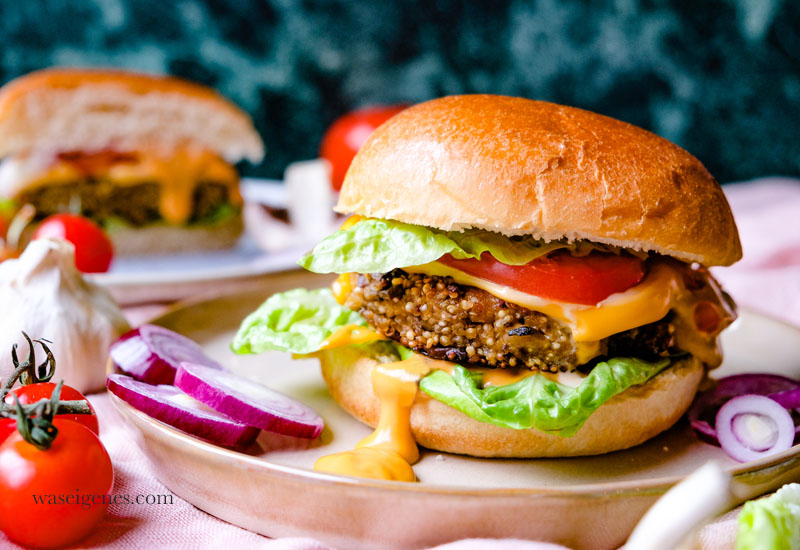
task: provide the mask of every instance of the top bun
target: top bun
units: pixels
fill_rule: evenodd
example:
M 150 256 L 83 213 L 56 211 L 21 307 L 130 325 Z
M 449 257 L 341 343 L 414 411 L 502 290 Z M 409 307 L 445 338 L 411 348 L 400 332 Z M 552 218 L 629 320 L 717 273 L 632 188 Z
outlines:
M 64 68 L 43 70 L 20 77 L 0 88 L 0 157 L 37 150 L 52 151 L 93 151 L 109 148 L 120 150 L 168 149 L 189 144 L 198 145 L 216 152 L 231 163 L 246 159 L 256 163 L 263 158 L 264 146 L 248 115 L 210 88 L 171 77 L 162 77 L 120 71 Z
M 633 125 L 580 109 L 527 99 L 490 95 L 447 96 L 408 108 L 375 130 L 354 159 L 346 176 L 336 210 L 449 230 L 480 228 L 508 235 L 529 235 L 546 240 L 581 239 L 639 250 L 655 252 L 706 265 L 729 265 L 741 258 L 742 251 L 734 219 L 721 187 L 695 157 L 667 140 Z

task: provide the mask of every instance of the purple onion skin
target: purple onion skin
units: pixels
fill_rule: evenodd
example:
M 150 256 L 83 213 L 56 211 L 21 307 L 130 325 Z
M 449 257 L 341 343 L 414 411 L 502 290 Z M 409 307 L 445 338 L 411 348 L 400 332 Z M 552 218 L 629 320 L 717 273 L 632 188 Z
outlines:
M 165 384 L 169 385 L 173 384 L 176 371 L 180 362 L 189 360 L 222 370 L 223 367 L 205 355 L 202 349 L 198 344 L 182 335 L 156 325 L 143 325 L 122 335 L 110 348 L 110 356 L 116 368 L 138 380 L 155 385 Z
M 800 384 L 798 387 L 793 389 L 770 394 L 769 397 L 777 402 L 785 408 L 790 409 L 796 409 L 800 408 Z
M 769 397 L 762 395 L 751 394 L 734 397 L 719 409 L 715 423 L 720 445 L 727 454 L 739 462 L 746 462 L 759 459 L 788 449 L 792 446 L 795 433 L 794 423 L 789 412 L 778 403 Z M 777 428 L 776 440 L 771 446 L 759 449 L 755 447 L 755 443 L 746 441 L 745 434 L 736 431 L 734 424 L 736 417 L 743 414 L 756 414 L 771 419 Z
M 121 372 L 141 381 L 155 385 L 165 384 L 169 385 L 173 384 L 176 369 L 152 353 L 139 336 L 138 328 L 121 336 L 110 348 L 110 355 L 115 367 Z M 126 357 L 125 361 L 119 358 Z M 124 366 L 119 363 L 124 363 Z
M 173 386 L 163 385 L 155 386 L 136 380 L 131 377 L 119 374 L 109 374 L 106 385 L 109 391 L 133 407 L 153 418 L 212 444 L 239 450 L 243 450 L 254 442 L 259 433 L 258 429 L 235 421 L 221 414 L 193 410 L 169 401 L 168 396 L 184 393 Z
M 175 385 L 192 397 L 215 410 L 239 421 L 267 431 L 295 437 L 312 439 L 318 437 L 324 428 L 324 423 L 321 417 L 312 409 L 299 401 L 255 382 L 227 373 L 223 373 L 205 366 L 189 363 L 181 363 L 175 378 Z
M 694 420 L 690 421 L 690 425 L 696 436 L 702 441 L 711 445 L 720 446 L 717 437 L 716 430 L 707 422 L 703 420 Z

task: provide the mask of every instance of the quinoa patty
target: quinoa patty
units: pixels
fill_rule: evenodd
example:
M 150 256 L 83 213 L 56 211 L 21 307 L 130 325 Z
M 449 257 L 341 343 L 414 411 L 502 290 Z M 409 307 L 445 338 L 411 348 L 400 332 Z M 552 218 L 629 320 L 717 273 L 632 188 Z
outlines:
M 380 333 L 410 348 L 433 358 L 492 367 L 522 367 L 551 372 L 573 370 L 579 366 L 574 342 L 570 329 L 549 316 L 502 300 L 481 289 L 455 283 L 451 278 L 412 273 L 397 269 L 385 274 L 351 274 L 352 289 L 344 305 L 358 312 Z M 598 355 L 627 356 L 653 358 L 664 355 L 674 346 L 673 327 L 668 316 L 660 321 L 614 335 L 600 342 Z
M 62 184 L 38 187 L 24 192 L 17 200 L 20 204 L 29 203 L 36 207 L 37 220 L 61 212 L 71 211 L 72 203 L 77 202 L 80 206 L 82 215 L 99 222 L 103 222 L 110 218 L 121 219 L 134 226 L 141 226 L 160 220 L 159 203 L 162 186 L 156 183 L 147 183 L 119 186 L 103 180 L 86 180 Z M 200 182 L 194 190 L 192 215 L 189 224 L 207 218 L 221 206 L 230 202 L 228 188 L 224 185 L 211 182 Z

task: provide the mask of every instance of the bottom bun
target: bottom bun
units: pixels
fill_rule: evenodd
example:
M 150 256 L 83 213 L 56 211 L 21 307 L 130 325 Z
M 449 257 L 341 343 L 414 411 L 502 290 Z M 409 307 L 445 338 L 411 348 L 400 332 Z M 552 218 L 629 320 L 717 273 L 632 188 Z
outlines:
M 167 254 L 183 252 L 216 250 L 230 248 L 236 244 L 243 231 L 243 223 L 241 214 L 237 213 L 211 225 L 174 226 L 161 224 L 139 227 L 114 227 L 109 233 L 114 249 L 115 255 L 122 256 Z
M 525 458 L 594 455 L 628 448 L 642 443 L 674 425 L 690 405 L 704 375 L 703 365 L 692 356 L 678 361 L 644 384 L 632 387 L 611 399 L 596 410 L 573 437 L 563 437 L 532 429 L 515 430 L 477 421 L 418 390 L 411 414 L 411 427 L 417 442 L 424 447 L 439 451 L 483 457 Z M 324 378 L 334 399 L 353 416 L 370 426 L 376 427 L 381 407 L 371 385 L 371 371 L 379 363 L 356 348 L 350 347 L 318 352 Z

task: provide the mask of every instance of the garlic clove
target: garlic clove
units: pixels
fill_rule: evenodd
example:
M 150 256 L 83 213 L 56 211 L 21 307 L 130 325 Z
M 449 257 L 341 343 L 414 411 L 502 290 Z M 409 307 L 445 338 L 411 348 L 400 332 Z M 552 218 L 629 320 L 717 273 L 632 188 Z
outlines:
M 33 240 L 18 259 L 9 259 L 0 264 L 0 379 L 4 379 L 14 370 L 10 352 L 14 343 L 18 344 L 18 357 L 27 357 L 28 349 L 21 332 L 25 331 L 31 338 L 44 338 L 51 341 L 57 367 L 54 382 L 64 378 L 65 383 L 84 393 L 103 390 L 105 383 L 105 368 L 109 346 L 130 327 L 118 306 L 104 289 L 84 278 L 74 265 L 74 249 L 71 243 L 54 239 Z

